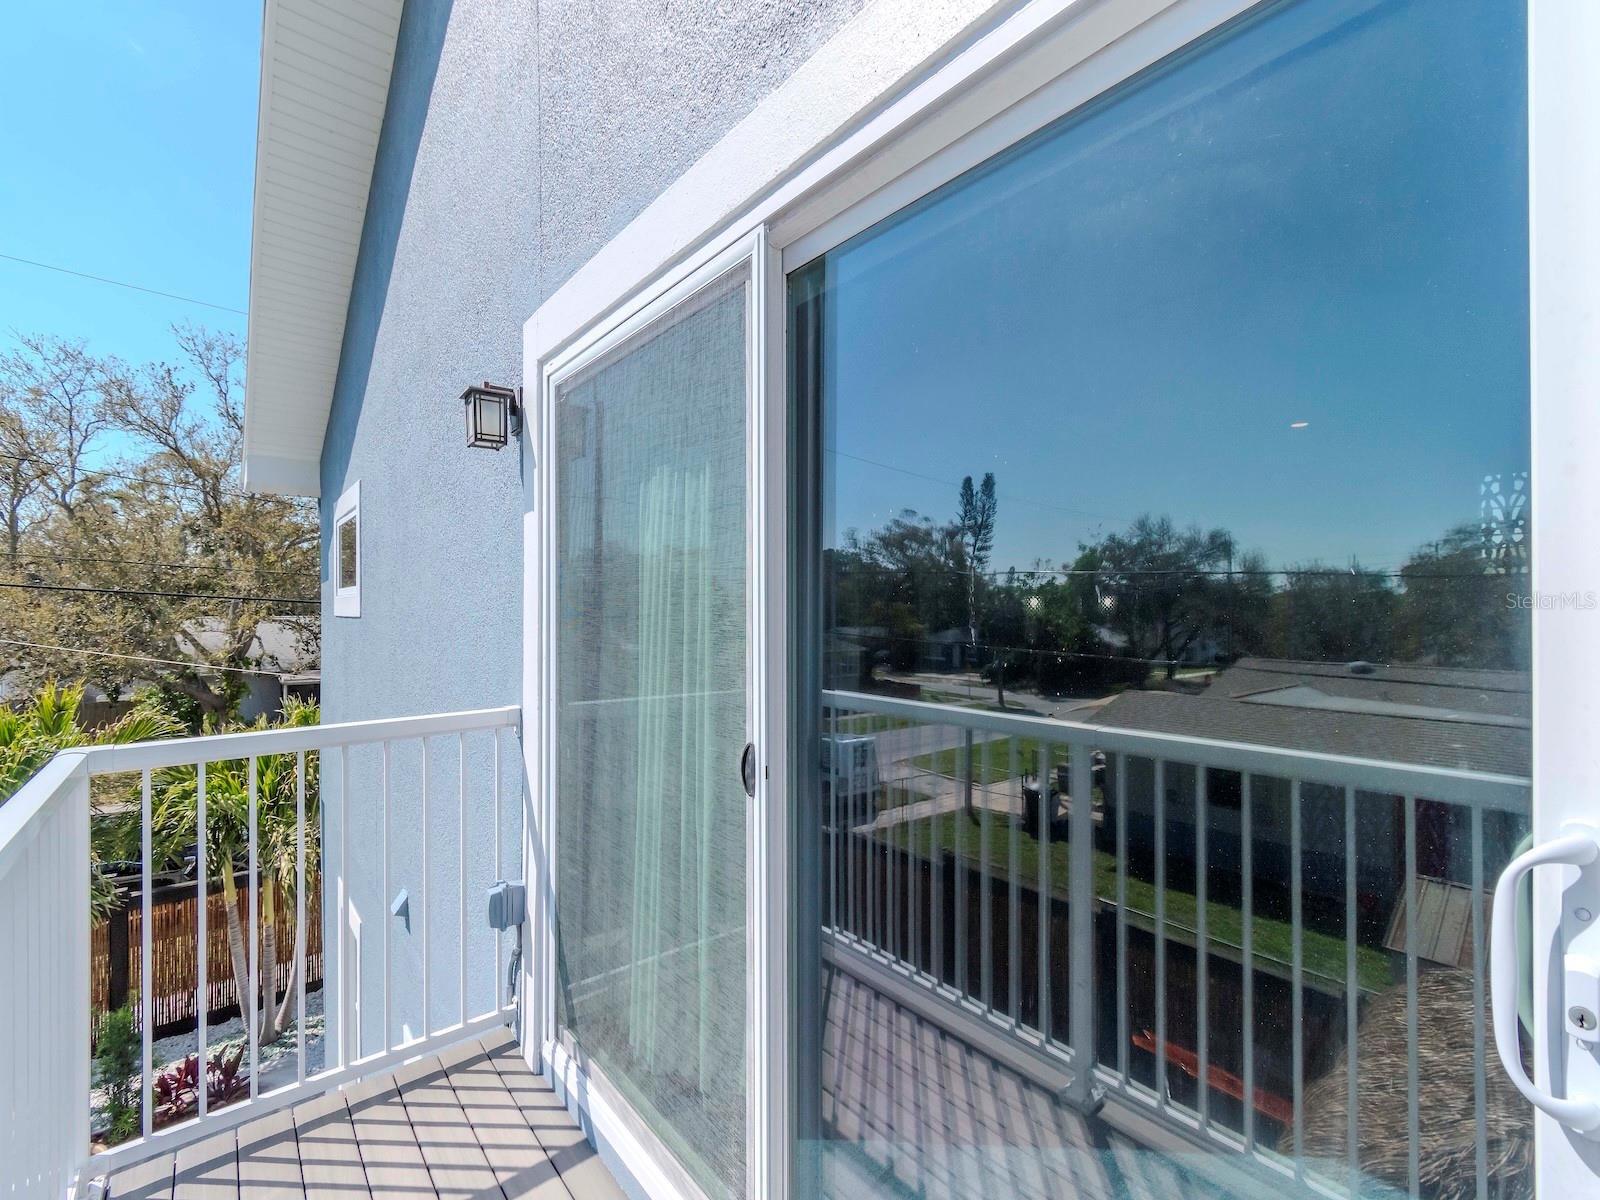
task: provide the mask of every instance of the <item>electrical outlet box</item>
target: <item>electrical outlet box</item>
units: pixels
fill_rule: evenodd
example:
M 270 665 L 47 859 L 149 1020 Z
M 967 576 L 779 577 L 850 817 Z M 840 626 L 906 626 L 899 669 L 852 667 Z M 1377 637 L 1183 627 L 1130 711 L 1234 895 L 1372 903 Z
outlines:
M 496 930 L 509 930 L 524 923 L 526 915 L 526 895 L 524 883 L 518 882 L 502 881 L 494 882 L 488 891 L 488 923 L 490 928 Z

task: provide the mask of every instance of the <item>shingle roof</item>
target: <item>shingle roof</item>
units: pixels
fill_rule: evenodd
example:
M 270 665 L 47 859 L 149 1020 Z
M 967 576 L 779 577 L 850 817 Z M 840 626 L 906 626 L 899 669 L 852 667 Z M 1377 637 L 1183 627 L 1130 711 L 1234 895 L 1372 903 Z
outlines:
M 1527 777 L 1530 769 L 1530 733 L 1523 720 L 1528 710 L 1526 673 L 1458 671 L 1435 668 L 1379 668 L 1371 675 L 1351 675 L 1344 666 L 1247 659 L 1223 672 L 1200 694 L 1130 690 L 1103 706 L 1090 722 L 1109 726 L 1404 763 Z M 1290 695 L 1284 703 L 1260 702 L 1270 691 L 1306 687 L 1352 701 L 1381 700 L 1410 711 L 1350 711 L 1306 705 Z M 1474 711 L 1494 719 L 1492 723 L 1471 720 Z

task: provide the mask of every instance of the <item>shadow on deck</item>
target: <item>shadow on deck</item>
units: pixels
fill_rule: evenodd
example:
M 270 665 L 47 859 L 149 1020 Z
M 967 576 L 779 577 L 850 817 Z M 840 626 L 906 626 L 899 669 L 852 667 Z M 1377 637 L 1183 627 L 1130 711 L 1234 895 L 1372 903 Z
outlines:
M 110 1181 L 110 1200 L 358 1200 L 362 1196 L 406 1198 L 581 1200 L 619 1200 L 624 1194 L 545 1079 L 535 1076 L 522 1060 L 509 1030 L 469 1041 L 413 1063 L 118 1172 Z

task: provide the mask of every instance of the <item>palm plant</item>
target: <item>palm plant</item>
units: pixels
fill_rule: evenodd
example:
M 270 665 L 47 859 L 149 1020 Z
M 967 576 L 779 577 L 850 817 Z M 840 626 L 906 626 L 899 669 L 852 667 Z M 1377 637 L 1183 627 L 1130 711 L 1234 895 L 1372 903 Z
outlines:
M 142 705 L 112 724 L 93 730 L 84 729 L 80 719 L 84 689 L 82 685 L 58 686 L 54 681 L 46 683 L 23 708 L 0 708 L 0 804 L 14 794 L 58 751 L 89 745 L 120 744 L 178 736 L 184 732 L 181 722 L 156 708 Z M 116 815 L 97 811 L 91 839 L 91 910 L 97 919 L 108 915 L 116 902 L 116 887 L 103 871 L 103 862 L 130 856 L 121 852 L 126 839 L 126 823 Z M 96 810 L 103 809 L 103 796 L 93 797 Z
M 259 979 L 251 979 L 236 874 L 240 861 L 247 858 L 249 833 L 249 759 L 236 759 L 206 764 L 206 887 L 220 879 L 224 897 L 230 959 L 242 1013 L 247 996 L 259 996 L 257 1037 L 262 1045 L 275 1041 L 285 1027 L 302 965 L 306 930 L 295 920 L 289 980 L 281 1004 L 277 1001 L 275 983 L 278 963 L 277 910 L 280 895 L 293 904 L 297 886 L 297 754 L 291 753 L 257 755 L 257 855 L 263 927 Z M 198 771 L 192 764 L 161 770 L 152 776 L 152 827 L 160 855 L 178 861 L 194 842 L 197 825 Z M 320 863 L 319 772 L 318 755 L 308 751 L 305 769 L 305 837 L 306 887 L 314 892 Z M 321 718 L 318 705 L 289 700 L 280 724 L 285 727 L 316 725 Z M 267 729 L 265 716 L 251 725 L 235 726 L 230 731 Z

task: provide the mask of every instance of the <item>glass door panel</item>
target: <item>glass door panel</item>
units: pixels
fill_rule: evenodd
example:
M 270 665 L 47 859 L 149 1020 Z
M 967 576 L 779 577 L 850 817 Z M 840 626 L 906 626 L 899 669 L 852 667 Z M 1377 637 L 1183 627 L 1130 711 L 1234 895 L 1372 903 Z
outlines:
M 738 769 L 748 730 L 746 422 L 749 272 L 741 269 L 703 290 L 615 350 L 557 386 L 555 420 L 557 617 L 556 724 L 557 1026 L 563 1040 L 709 1195 L 744 1195 L 746 1104 L 746 801 Z
M 1528 248 L 1524 5 L 1501 0 L 1288 0 L 1263 6 L 790 275 L 792 390 L 817 468 L 800 476 L 805 628 L 799 863 L 808 933 L 799 939 L 800 1194 L 966 1197 L 1312 1193 L 1488 1198 L 1531 1195 L 1532 1114 L 1496 1064 L 1486 1021 L 1487 888 L 1528 834 L 1530 773 Z

